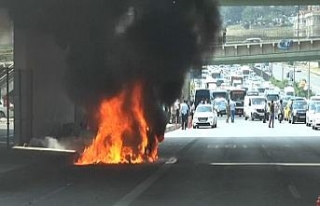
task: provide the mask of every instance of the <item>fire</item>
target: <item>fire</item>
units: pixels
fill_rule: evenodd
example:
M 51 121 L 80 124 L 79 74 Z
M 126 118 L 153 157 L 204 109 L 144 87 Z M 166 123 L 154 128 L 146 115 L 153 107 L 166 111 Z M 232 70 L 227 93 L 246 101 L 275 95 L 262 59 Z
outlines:
M 85 149 L 75 164 L 80 165 L 97 164 L 101 163 L 105 164 L 134 163 L 152 162 L 156 160 L 158 156 L 157 151 L 158 142 L 156 137 L 148 138 L 148 135 L 150 135 L 148 125 L 145 116 L 142 102 L 143 94 L 141 84 L 136 84 L 130 89 L 124 90 L 114 97 L 103 101 L 100 106 L 99 115 L 99 129 L 97 134 L 91 145 L 86 148 Z M 149 143 L 150 139 L 155 141 Z

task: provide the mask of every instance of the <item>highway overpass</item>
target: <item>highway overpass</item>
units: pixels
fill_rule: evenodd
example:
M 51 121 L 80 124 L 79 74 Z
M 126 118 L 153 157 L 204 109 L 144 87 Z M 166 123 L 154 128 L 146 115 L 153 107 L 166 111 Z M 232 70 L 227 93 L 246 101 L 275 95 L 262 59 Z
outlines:
M 245 43 L 225 45 L 219 45 L 211 46 L 211 52 L 205 57 L 210 64 L 223 64 L 246 63 L 275 62 L 294 61 L 320 61 L 320 39 L 304 39 L 302 40 L 293 40 L 293 46 L 287 50 L 283 50 L 278 48 L 278 42 L 269 42 L 255 43 L 245 44 Z

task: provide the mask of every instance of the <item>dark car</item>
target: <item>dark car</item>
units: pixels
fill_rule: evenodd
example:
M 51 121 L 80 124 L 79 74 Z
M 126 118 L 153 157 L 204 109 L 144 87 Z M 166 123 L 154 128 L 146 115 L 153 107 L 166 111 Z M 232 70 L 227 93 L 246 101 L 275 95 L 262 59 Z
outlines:
M 306 121 L 307 102 L 308 101 L 301 100 L 297 100 L 299 101 L 293 101 L 292 105 L 291 106 L 291 115 L 289 120 L 290 121 L 288 122 L 293 124 L 297 122 L 301 122 L 305 123 Z
M 227 101 L 223 98 L 218 98 L 213 101 L 213 105 L 216 111 L 217 111 L 217 115 L 220 116 L 226 115 L 227 103 Z

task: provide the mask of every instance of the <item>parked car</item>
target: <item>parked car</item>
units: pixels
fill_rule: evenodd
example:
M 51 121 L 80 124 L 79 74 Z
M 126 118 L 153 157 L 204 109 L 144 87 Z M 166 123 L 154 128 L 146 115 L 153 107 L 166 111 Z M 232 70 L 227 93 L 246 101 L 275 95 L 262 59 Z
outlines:
M 3 100 L 0 100 L 0 118 L 4 118 L 7 117 L 8 113 L 7 106 L 5 105 Z M 10 103 L 9 110 L 9 118 L 13 118 L 14 114 L 14 107 L 12 103 Z
M 194 114 L 192 124 L 193 124 L 193 128 L 199 128 L 199 126 L 209 126 L 212 128 L 216 128 L 217 126 L 217 112 L 216 112 L 211 104 L 199 104 L 196 109 Z

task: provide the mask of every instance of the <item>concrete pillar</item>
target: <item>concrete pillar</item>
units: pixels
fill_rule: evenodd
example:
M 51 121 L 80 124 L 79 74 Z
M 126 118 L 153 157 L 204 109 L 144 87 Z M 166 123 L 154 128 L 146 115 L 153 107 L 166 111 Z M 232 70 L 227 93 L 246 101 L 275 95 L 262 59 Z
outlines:
M 63 124 L 68 123 L 73 123 L 75 120 L 75 106 L 69 99 L 66 94 L 64 87 L 64 72 L 66 68 L 65 58 L 66 56 L 65 52 L 59 47 L 56 44 L 53 37 L 49 34 L 42 33 L 35 31 L 15 28 L 14 33 L 14 49 L 15 71 L 14 87 L 15 95 L 15 143 L 18 144 L 28 143 L 31 138 L 38 138 L 56 134 Z

